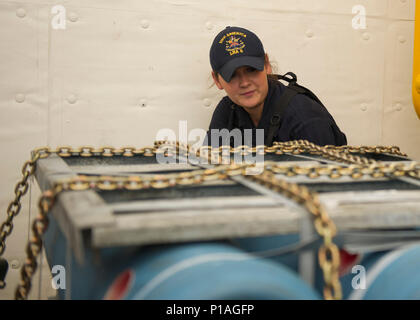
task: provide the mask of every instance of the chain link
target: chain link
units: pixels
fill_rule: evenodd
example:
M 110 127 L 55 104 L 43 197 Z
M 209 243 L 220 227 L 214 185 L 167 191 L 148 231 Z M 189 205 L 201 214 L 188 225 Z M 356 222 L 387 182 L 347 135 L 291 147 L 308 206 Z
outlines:
M 349 166 L 332 165 L 326 166 L 309 166 L 285 165 L 275 162 L 265 162 L 263 174 L 247 177 L 273 190 L 281 193 L 302 205 L 313 215 L 315 229 L 323 237 L 324 241 L 318 252 L 320 266 L 323 271 L 325 284 L 323 296 L 327 299 L 341 299 L 341 288 L 338 272 L 340 262 L 338 248 L 332 240 L 336 233 L 336 227 L 321 204 L 316 193 L 312 192 L 305 187 L 278 179 L 274 174 L 280 174 L 288 176 L 302 175 L 313 179 L 324 175 L 334 179 L 346 176 L 357 180 L 364 176 L 379 177 L 388 176 L 392 177 L 407 176 L 420 179 L 420 164 L 414 161 L 409 164 L 383 164 L 354 154 L 379 154 L 384 153 L 405 156 L 396 146 L 387 147 L 379 146 L 370 147 L 336 146 L 318 146 L 305 140 L 297 140 L 288 142 L 275 142 L 272 147 L 262 146 L 251 147 L 245 146 L 235 147 L 223 146 L 219 148 L 205 147 L 194 149 L 190 145 L 177 142 L 156 141 L 153 147 L 135 148 L 130 146 L 117 148 L 107 146 L 99 148 L 84 146 L 77 148 L 62 146 L 55 149 L 45 147 L 34 149 L 31 160 L 26 162 L 22 170 L 23 178 L 15 187 L 15 198 L 10 204 L 7 210 L 7 219 L 2 225 L 0 231 L 0 256 L 4 253 L 6 237 L 12 232 L 13 226 L 12 221 L 21 209 L 20 199 L 28 190 L 28 178 L 35 173 L 36 160 L 45 158 L 52 154 L 56 154 L 61 157 L 81 156 L 86 157 L 98 156 L 109 157 L 117 156 L 130 157 L 140 155 L 150 157 L 157 154 L 174 155 L 194 155 L 199 158 L 214 161 L 221 161 L 220 154 L 225 155 L 239 154 L 243 156 L 251 154 L 293 154 L 308 153 L 321 156 L 325 158 L 350 164 Z M 57 183 L 50 190 L 44 191 L 38 203 L 39 213 L 32 226 L 33 235 L 26 248 L 27 259 L 21 270 L 21 281 L 15 293 L 15 299 L 26 299 L 30 291 L 32 278 L 37 268 L 37 258 L 42 249 L 42 237 L 48 226 L 48 214 L 55 202 L 58 195 L 63 191 L 95 189 L 108 191 L 117 189 L 138 190 L 149 188 L 161 189 L 182 185 L 195 185 L 207 181 L 222 180 L 232 176 L 245 175 L 245 170 L 253 166 L 249 164 L 221 164 L 214 168 L 177 174 L 157 175 L 150 177 L 141 177 L 137 176 L 121 177 L 96 176 L 92 177 L 82 176 Z

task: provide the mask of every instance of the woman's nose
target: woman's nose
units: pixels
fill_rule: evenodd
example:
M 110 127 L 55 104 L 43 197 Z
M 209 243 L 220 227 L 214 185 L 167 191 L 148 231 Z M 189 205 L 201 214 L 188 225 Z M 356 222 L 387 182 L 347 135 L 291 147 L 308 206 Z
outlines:
M 249 85 L 250 81 L 248 74 L 244 72 L 245 73 L 240 74 L 239 77 L 239 82 L 240 86 L 244 87 L 248 85 Z

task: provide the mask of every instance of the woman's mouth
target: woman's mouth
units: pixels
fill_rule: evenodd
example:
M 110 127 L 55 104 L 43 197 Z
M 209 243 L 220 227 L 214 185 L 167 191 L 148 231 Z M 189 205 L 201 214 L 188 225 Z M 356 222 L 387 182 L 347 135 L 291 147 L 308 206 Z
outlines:
M 245 97 L 251 97 L 255 91 L 256 90 L 251 90 L 253 91 L 249 91 L 242 94 L 241 95 Z

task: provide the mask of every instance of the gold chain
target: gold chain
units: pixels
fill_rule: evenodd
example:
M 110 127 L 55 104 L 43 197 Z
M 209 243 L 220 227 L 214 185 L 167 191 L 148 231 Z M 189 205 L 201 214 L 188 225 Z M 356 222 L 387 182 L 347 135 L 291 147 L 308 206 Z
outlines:
M 235 164 L 227 166 L 221 166 L 214 169 L 210 169 L 166 175 L 160 175 L 144 178 L 136 176 L 122 177 L 111 177 L 107 176 L 91 177 L 83 176 L 56 183 L 53 188 L 44 192 L 39 200 L 39 214 L 33 225 L 33 235 L 26 248 L 27 260 L 22 268 L 21 281 L 15 293 L 15 299 L 26 299 L 31 288 L 31 279 L 37 268 L 37 258 L 42 249 L 42 237 L 48 226 L 48 214 L 55 202 L 58 195 L 64 191 L 79 191 L 91 189 L 102 190 L 124 190 L 161 189 L 181 185 L 197 185 L 206 181 L 223 180 L 232 176 L 245 175 L 245 169 L 253 165 L 240 165 Z M 328 299 L 341 299 L 341 288 L 338 274 L 339 262 L 338 247 L 331 241 L 336 232 L 335 226 L 321 205 L 316 194 L 310 191 L 305 187 L 279 180 L 271 172 L 266 172 L 259 176 L 250 176 L 256 181 L 271 189 L 284 194 L 305 207 L 315 218 L 315 227 L 317 231 L 324 239 L 324 245 L 320 248 L 319 255 L 320 265 L 324 272 L 325 282 L 324 296 Z
M 254 147 L 250 147 L 245 145 L 236 147 L 224 146 L 216 148 L 209 146 L 205 146 L 195 149 L 188 145 L 177 142 L 160 141 L 156 141 L 155 145 L 158 149 L 162 147 L 170 153 L 171 147 L 175 149 L 171 150 L 174 152 L 178 149 L 183 152 L 193 155 L 206 157 L 211 154 L 215 155 L 220 154 L 239 154 L 244 156 L 252 154 L 263 154 L 261 155 L 272 154 L 281 155 L 287 153 L 295 154 L 308 153 L 322 156 L 327 159 L 347 163 L 359 164 L 363 165 L 375 163 L 377 162 L 374 160 L 351 154 L 355 153 L 364 154 L 389 154 L 407 157 L 407 155 L 401 152 L 398 146 L 362 146 L 358 147 L 352 146 L 337 146 L 327 145 L 322 147 L 310 142 L 306 140 L 297 140 L 285 142 L 275 142 L 271 148 L 264 145 Z
M 320 203 L 316 193 L 310 191 L 305 187 L 277 179 L 273 174 L 302 175 L 314 178 L 324 175 L 333 178 L 348 176 L 355 179 L 368 175 L 375 177 L 384 176 L 401 176 L 406 175 L 420 179 L 420 164 L 414 161 L 409 165 L 399 164 L 383 165 L 363 157 L 350 155 L 353 153 L 386 153 L 404 156 L 397 147 L 355 147 L 347 146 L 343 147 L 327 146 L 321 147 L 303 140 L 275 143 L 272 147 L 260 146 L 254 147 L 242 146 L 235 148 L 226 146 L 218 148 L 205 147 L 195 149 L 177 142 L 157 141 L 154 146 L 137 149 L 133 147 L 124 147 L 120 148 L 108 147 L 95 148 L 87 146 L 76 148 L 64 146 L 53 149 L 46 147 L 35 149 L 31 160 L 26 162 L 22 170 L 24 177 L 15 188 L 16 199 L 11 202 L 7 211 L 8 215 L 6 222 L 2 224 L 0 238 L 1 242 L 0 255 L 4 253 L 6 237 L 10 234 L 13 226 L 12 220 L 19 213 L 21 197 L 27 192 L 27 180 L 34 173 L 37 160 L 55 153 L 61 157 L 80 156 L 84 157 L 99 156 L 109 157 L 116 156 L 130 157 L 140 155 L 150 157 L 159 154 L 195 154 L 202 158 L 214 159 L 214 155 L 239 153 L 243 156 L 252 153 L 266 154 L 271 153 L 277 154 L 290 153 L 294 154 L 307 153 L 320 155 L 325 158 L 359 165 L 316 167 L 287 166 L 274 162 L 265 162 L 263 175 L 247 176 L 273 190 L 284 194 L 301 204 L 313 215 L 316 231 L 324 238 L 324 243 L 319 250 L 319 262 L 324 274 L 325 285 L 324 294 L 325 299 L 341 299 L 341 288 L 338 275 L 339 259 L 338 247 L 331 241 L 336 233 L 336 227 Z M 245 169 L 253 166 L 233 164 L 228 166 L 220 165 L 213 169 L 200 170 L 168 175 L 159 175 L 149 178 L 141 178 L 137 176 L 123 177 L 90 177 L 82 176 L 55 184 L 53 188 L 43 193 L 39 201 L 39 214 L 32 227 L 33 235 L 26 248 L 27 259 L 21 270 L 21 281 L 15 293 L 15 299 L 27 299 L 31 286 L 31 280 L 37 268 L 37 258 L 42 249 L 42 237 L 48 226 L 48 213 L 61 191 L 90 189 L 107 190 L 121 189 L 130 190 L 139 190 L 147 188 L 166 188 L 178 185 L 188 185 L 199 184 L 205 181 L 225 179 L 230 176 L 244 175 Z M 161 146 L 167 146 L 169 149 L 161 150 Z
M 25 195 L 28 189 L 28 179 L 34 174 L 35 170 L 36 161 L 41 157 L 40 153 L 35 151 L 33 154 L 32 159 L 26 162 L 25 163 L 22 169 L 23 179 L 17 183 L 15 187 L 15 198 L 9 205 L 7 209 L 7 218 L 2 224 L 0 228 L 0 257 L 3 255 L 6 247 L 5 243 L 6 239 L 11 233 L 13 229 L 13 220 L 19 213 L 21 209 L 21 199 L 23 195 Z

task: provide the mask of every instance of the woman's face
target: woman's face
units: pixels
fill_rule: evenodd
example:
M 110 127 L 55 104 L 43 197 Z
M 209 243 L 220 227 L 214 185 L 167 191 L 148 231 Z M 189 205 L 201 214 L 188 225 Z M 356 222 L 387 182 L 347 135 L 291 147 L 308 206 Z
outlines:
M 259 107 L 261 107 L 268 93 L 268 85 L 267 74 L 271 73 L 271 67 L 269 63 L 266 63 L 264 69 L 260 71 L 251 67 L 247 66 L 240 67 L 236 69 L 230 81 L 226 82 L 220 75 L 216 75 L 212 73 L 214 81 L 219 89 L 223 89 L 232 101 L 236 104 L 250 110 Z

